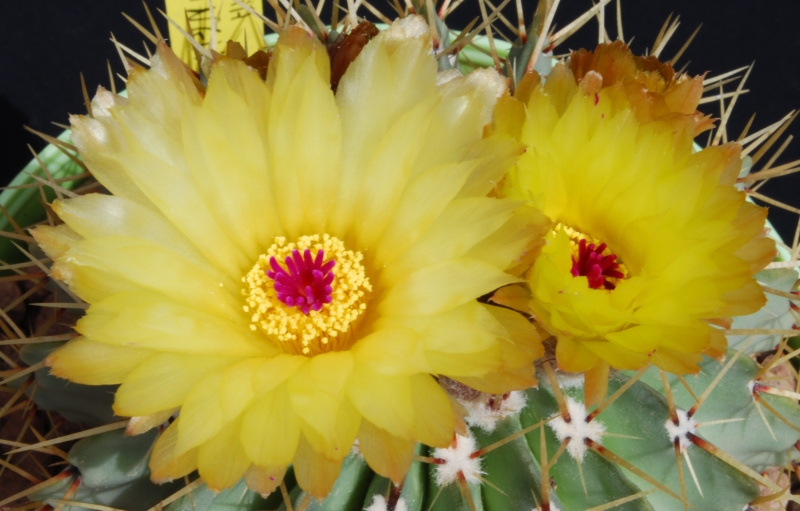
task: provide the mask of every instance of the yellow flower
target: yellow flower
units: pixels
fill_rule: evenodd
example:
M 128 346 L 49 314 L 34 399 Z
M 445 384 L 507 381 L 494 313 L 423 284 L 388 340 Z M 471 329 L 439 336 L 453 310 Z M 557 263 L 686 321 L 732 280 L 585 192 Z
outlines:
M 53 274 L 91 305 L 75 329 L 82 335 L 48 358 L 53 374 L 84 384 L 120 384 L 113 409 L 119 416 L 135 417 L 129 429 L 138 433 L 179 414 L 157 441 L 149 464 L 156 482 L 181 477 L 197 469 L 211 489 L 227 488 L 243 477 L 253 490 L 270 493 L 291 463 L 300 485 L 319 499 L 328 493 L 356 438 L 367 462 L 379 473 L 399 482 L 409 467 L 416 442 L 446 447 L 454 434 L 454 410 L 434 375 L 445 375 L 482 391 L 498 393 L 535 385 L 531 362 L 543 352 L 532 326 L 519 314 L 478 303 L 475 298 L 519 279 L 508 273 L 543 224 L 529 207 L 485 196 L 523 150 L 517 142 L 500 134 L 483 139 L 483 130 L 506 83 L 493 71 L 438 75 L 426 22 L 415 16 L 400 20 L 367 45 L 340 80 L 336 95 L 331 91 L 329 58 L 323 45 L 296 27 L 283 31 L 264 79 L 240 61 L 221 58 L 214 64 L 206 91 L 162 42 L 149 71 L 134 70 L 128 81 L 129 101 L 101 89 L 93 101 L 93 117 L 72 117 L 73 139 L 90 170 L 113 195 L 93 194 L 53 203 L 65 226 L 36 228 L 35 237 L 54 262 Z
M 538 76 L 529 76 L 517 91 L 527 99 L 504 98 L 497 106 L 495 131 L 514 134 L 529 147 L 505 181 L 504 192 L 507 197 L 528 200 L 553 222 L 542 252 L 528 273 L 531 313 L 557 340 L 556 355 L 559 367 L 572 372 L 586 372 L 590 403 L 605 394 L 609 366 L 635 370 L 651 363 L 674 373 L 695 372 L 702 353 L 719 357 L 727 344 L 722 331 L 708 324 L 718 319 L 757 311 L 765 302 L 765 296 L 753 277 L 775 254 L 774 242 L 762 236 L 766 210 L 745 202 L 745 194 L 733 186 L 740 167 L 740 145 L 727 144 L 692 153 L 692 138 L 699 125 L 691 101 L 685 102 L 683 112 L 667 112 L 663 116 L 641 111 L 664 98 L 619 75 L 605 88 L 606 77 L 593 70 L 578 83 L 568 65 L 558 64 L 542 86 Z M 639 103 L 644 94 L 650 96 L 650 102 Z

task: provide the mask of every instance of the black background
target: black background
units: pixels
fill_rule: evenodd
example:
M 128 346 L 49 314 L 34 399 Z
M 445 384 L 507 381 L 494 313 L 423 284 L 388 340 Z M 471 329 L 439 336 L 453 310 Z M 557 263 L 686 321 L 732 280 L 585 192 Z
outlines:
M 146 25 L 146 17 L 140 0 L 25 0 L 6 4 L 0 10 L 0 138 L 3 150 L 0 165 L 0 182 L 6 183 L 32 158 L 26 144 L 40 150 L 45 143 L 21 129 L 24 124 L 54 135 L 62 131 L 50 121 L 67 124 L 67 113 L 85 113 L 78 74 L 83 72 L 91 93 L 99 83 L 108 87 L 107 59 L 117 73 L 123 70 L 109 37 L 111 32 L 122 42 L 141 52 L 143 38 L 120 13 L 125 12 Z M 775 122 L 789 111 L 800 107 L 800 30 L 798 26 L 800 3 L 787 0 L 748 1 L 720 0 L 622 0 L 624 38 L 635 37 L 631 48 L 639 54 L 651 47 L 660 28 L 671 11 L 681 16 L 681 26 L 661 56 L 671 58 L 700 23 L 704 26 L 677 66 L 690 62 L 688 70 L 692 75 L 707 72 L 712 76 L 755 62 L 755 68 L 745 88 L 751 91 L 740 98 L 729 124 L 729 134 L 735 139 L 753 112 L 757 112 L 754 130 Z M 760 191 L 785 202 L 800 206 L 800 177 L 799 173 L 767 183 Z M 560 28 L 592 6 L 591 0 L 562 0 L 555 21 Z M 593 21 L 555 52 L 560 53 L 586 46 L 591 47 L 597 43 L 597 23 Z M 478 14 L 477 1 L 468 0 L 449 18 L 448 25 L 459 29 Z M 791 241 L 798 216 L 773 209 L 770 214 L 780 233 Z M 799 140 L 789 145 L 778 164 L 800 159 Z M 616 38 L 615 10 L 613 1 L 606 9 L 608 33 Z M 522 0 L 528 20 L 535 6 L 534 0 Z M 787 130 L 787 134 L 800 135 L 799 121 Z M 507 11 L 512 22 L 516 19 L 513 0 Z M 718 115 L 718 105 L 705 105 L 704 110 Z M 149 0 L 151 8 L 164 6 L 160 0 Z M 159 19 L 163 32 L 167 33 L 166 21 Z M 729 84 L 726 90 L 733 91 L 736 84 Z M 383 5 L 382 0 L 375 0 L 372 4 Z

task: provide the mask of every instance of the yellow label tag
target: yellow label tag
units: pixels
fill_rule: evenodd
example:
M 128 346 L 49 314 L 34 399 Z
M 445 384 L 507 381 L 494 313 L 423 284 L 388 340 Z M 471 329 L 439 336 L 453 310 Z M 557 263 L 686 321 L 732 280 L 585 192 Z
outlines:
M 229 40 L 239 42 L 250 53 L 263 46 L 264 26 L 261 21 L 233 0 L 213 0 L 214 16 L 216 20 L 216 51 L 223 53 Z M 211 33 L 212 26 L 210 0 L 165 0 L 167 13 L 170 18 L 180 25 L 204 47 L 209 48 L 212 40 Z M 171 23 L 169 29 L 170 44 L 174 51 L 182 60 L 194 68 L 198 65 L 190 43 Z M 240 0 L 258 13 L 263 14 L 263 0 Z

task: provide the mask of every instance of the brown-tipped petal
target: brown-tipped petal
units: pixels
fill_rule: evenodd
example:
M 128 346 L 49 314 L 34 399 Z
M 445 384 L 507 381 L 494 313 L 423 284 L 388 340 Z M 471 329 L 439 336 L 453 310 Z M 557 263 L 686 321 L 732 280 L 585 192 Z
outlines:
M 125 436 L 136 436 L 144 433 L 167 422 L 168 420 L 178 409 L 174 409 L 168 410 L 145 416 L 132 417 L 129 421 L 125 431 Z
M 249 489 L 258 493 L 265 498 L 279 487 L 284 478 L 287 467 L 260 467 L 256 465 L 251 465 L 246 472 L 244 476 L 245 483 Z

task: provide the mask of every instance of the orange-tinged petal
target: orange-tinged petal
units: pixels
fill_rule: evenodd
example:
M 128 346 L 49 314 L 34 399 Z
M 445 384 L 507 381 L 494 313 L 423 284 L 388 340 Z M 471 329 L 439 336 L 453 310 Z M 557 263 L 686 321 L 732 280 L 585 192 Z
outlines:
M 479 391 L 491 394 L 503 394 L 515 390 L 524 390 L 537 386 L 537 380 L 534 374 L 534 368 L 532 364 L 520 368 L 488 373 L 480 377 L 458 376 L 452 378 L 462 383 Z
M 702 360 L 702 354 L 684 354 L 661 346 L 652 357 L 652 363 L 665 371 L 676 374 L 688 374 L 697 373 L 700 369 L 699 365 Z
M 718 360 L 722 360 L 726 356 L 728 345 L 727 339 L 723 332 L 715 328 L 710 328 L 711 337 L 708 347 L 705 349 L 704 354 L 710 357 Z
M 492 295 L 491 302 L 525 313 L 529 313 L 529 303 L 531 299 L 531 294 L 527 287 L 519 284 L 515 284 L 502 287 Z
M 621 347 L 612 342 L 604 341 L 578 341 L 587 349 L 592 352 L 604 361 L 621 369 L 638 369 L 649 364 L 651 354 L 646 354 L 636 353 Z
M 528 364 L 544 355 L 544 348 L 539 334 L 529 320 L 517 312 L 504 308 L 484 305 L 485 309 L 493 315 L 508 334 L 508 339 L 500 343 L 504 361 L 511 367 L 519 367 Z
M 300 441 L 294 463 L 294 472 L 300 487 L 314 496 L 318 501 L 322 501 L 330 492 L 340 472 L 342 461 L 330 461 L 313 449 L 309 442 L 303 437 Z
M 609 365 L 604 362 L 599 362 L 589 370 L 585 372 L 584 393 L 584 401 L 587 408 L 602 403 L 606 397 L 608 389 Z
M 151 478 L 156 483 L 160 484 L 184 477 L 197 469 L 198 465 L 197 459 L 199 450 L 193 449 L 181 455 L 176 455 L 175 448 L 178 438 L 178 418 L 161 434 L 155 443 L 149 462 Z
M 416 441 L 396 437 L 368 421 L 363 420 L 358 434 L 359 440 L 359 446 L 364 457 L 372 469 L 377 473 L 392 480 L 396 484 L 401 484 L 412 463 L 414 450 L 416 446 Z
M 596 365 L 599 361 L 599 357 L 590 350 L 586 348 L 584 344 L 569 337 L 562 336 L 558 338 L 556 346 L 556 356 L 559 369 L 570 372 L 582 372 L 587 371 Z

